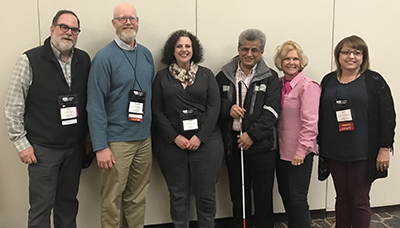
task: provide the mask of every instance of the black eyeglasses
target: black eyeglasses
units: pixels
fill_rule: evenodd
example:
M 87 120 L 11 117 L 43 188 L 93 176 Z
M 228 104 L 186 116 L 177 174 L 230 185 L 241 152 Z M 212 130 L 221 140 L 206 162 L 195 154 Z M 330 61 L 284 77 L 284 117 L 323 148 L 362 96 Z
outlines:
M 115 17 L 117 18 L 113 18 L 119 20 L 120 23 L 125 24 L 127 21 L 128 19 L 131 23 L 135 23 L 140 19 L 137 17 Z
M 54 26 L 59 26 L 62 32 L 66 33 L 67 32 L 69 31 L 67 30 L 71 30 L 72 35 L 78 35 L 81 31 L 80 29 L 75 27 L 73 28 L 72 28 L 65 24 L 57 24 Z

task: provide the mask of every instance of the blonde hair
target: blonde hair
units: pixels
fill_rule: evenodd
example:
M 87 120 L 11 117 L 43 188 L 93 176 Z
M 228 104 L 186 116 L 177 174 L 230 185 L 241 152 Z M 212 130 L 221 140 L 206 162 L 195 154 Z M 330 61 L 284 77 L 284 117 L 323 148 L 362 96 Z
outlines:
M 276 53 L 274 57 L 274 62 L 276 67 L 281 71 L 283 71 L 282 67 L 282 63 L 283 61 L 287 56 L 290 51 L 295 50 L 296 50 L 299 57 L 300 63 L 300 70 L 298 71 L 301 71 L 307 66 L 308 62 L 308 58 L 304 53 L 300 45 L 293 41 L 290 40 L 285 42 L 276 48 Z

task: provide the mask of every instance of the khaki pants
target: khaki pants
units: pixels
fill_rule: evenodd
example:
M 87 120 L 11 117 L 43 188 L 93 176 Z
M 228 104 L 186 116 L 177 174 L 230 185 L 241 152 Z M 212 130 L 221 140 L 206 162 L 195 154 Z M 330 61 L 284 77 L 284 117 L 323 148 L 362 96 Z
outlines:
M 145 203 L 145 198 L 148 187 L 152 164 L 151 137 L 140 141 L 118 142 L 109 143 L 109 147 L 113 154 L 116 163 L 112 169 L 103 170 L 101 178 L 101 228 L 120 228 L 120 210 L 122 207 L 123 213 L 122 217 L 124 228 L 142 228 L 144 224 Z

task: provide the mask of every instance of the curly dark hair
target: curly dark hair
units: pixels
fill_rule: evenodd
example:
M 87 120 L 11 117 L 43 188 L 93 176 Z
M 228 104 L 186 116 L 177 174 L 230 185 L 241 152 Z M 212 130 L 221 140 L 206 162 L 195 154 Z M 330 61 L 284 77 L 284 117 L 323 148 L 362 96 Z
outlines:
M 198 63 L 203 61 L 203 49 L 197 37 L 190 32 L 186 30 L 177 30 L 170 35 L 164 46 L 162 50 L 162 57 L 161 62 L 167 65 L 170 65 L 176 61 L 174 54 L 175 46 L 178 41 L 180 37 L 187 37 L 191 40 L 192 44 L 193 54 L 191 59 L 194 63 Z

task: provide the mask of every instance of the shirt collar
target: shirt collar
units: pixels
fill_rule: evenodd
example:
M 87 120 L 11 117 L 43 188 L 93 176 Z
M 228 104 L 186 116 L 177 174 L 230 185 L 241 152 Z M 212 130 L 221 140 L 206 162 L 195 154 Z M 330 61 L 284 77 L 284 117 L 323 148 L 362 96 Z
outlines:
M 302 72 L 298 72 L 298 73 L 295 77 L 290 80 L 290 84 L 291 88 L 294 88 L 297 83 L 304 77 L 305 77 L 303 72 L 301 71 Z M 282 82 L 282 86 L 284 84 L 286 80 L 285 79 L 283 75 L 281 82 Z
M 131 51 L 136 49 L 137 45 L 136 39 L 134 43 L 134 48 L 132 48 L 118 37 L 117 35 L 114 40 L 116 43 L 121 49 Z
M 255 75 L 253 74 L 255 74 L 258 63 L 255 64 L 248 75 L 246 76 L 245 74 L 240 67 L 240 60 L 238 63 L 238 67 L 237 67 L 241 74 L 242 75 L 245 77 L 249 77 L 249 76 L 251 77 Z
M 292 88 L 304 77 L 305 77 L 303 72 L 301 71 L 291 80 L 291 84 Z
M 58 51 L 58 49 L 51 43 L 53 42 L 50 42 L 52 50 L 56 58 L 65 62 L 67 62 L 63 60 L 63 57 L 60 51 Z M 68 59 L 71 59 L 73 57 L 74 49 L 72 49 L 70 55 Z

